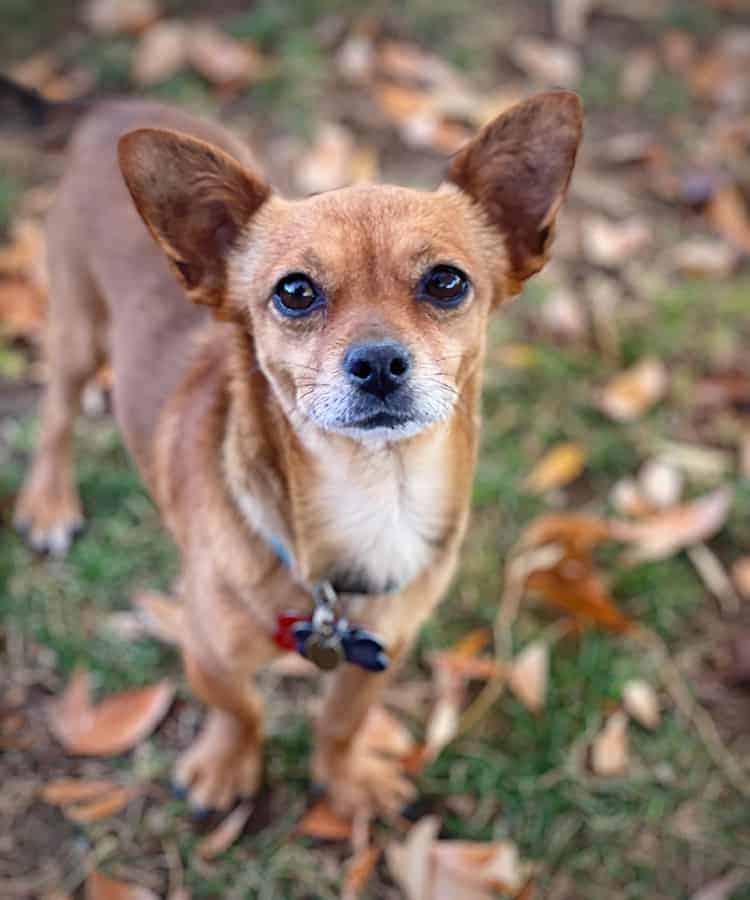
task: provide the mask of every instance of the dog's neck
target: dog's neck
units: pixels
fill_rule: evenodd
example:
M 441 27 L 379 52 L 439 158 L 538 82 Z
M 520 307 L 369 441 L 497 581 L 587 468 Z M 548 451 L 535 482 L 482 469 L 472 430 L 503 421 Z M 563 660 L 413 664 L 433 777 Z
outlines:
M 476 450 L 478 374 L 469 381 L 452 417 L 417 436 L 394 443 L 372 446 L 322 431 L 310 423 L 291 425 L 253 359 L 250 343 L 236 349 L 224 446 L 225 474 L 231 495 L 247 524 L 269 543 L 281 543 L 294 561 L 295 575 L 310 584 L 322 579 L 331 580 L 340 590 L 355 593 L 375 593 L 397 590 L 410 582 L 464 529 Z

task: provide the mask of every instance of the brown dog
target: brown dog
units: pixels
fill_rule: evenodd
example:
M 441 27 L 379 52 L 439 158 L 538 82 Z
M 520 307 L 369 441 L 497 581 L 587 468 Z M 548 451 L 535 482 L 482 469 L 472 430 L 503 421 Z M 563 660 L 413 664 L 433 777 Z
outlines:
M 261 706 L 251 676 L 285 647 L 295 646 L 327 669 L 341 658 L 317 724 L 314 770 L 340 812 L 350 814 L 363 805 L 392 812 L 410 793 L 395 764 L 354 750 L 357 732 L 386 681 L 384 649 L 393 671 L 450 582 L 466 522 L 479 428 L 479 398 L 487 319 L 546 261 L 556 214 L 566 191 L 581 134 L 582 108 L 575 94 L 558 91 L 538 95 L 502 114 L 452 159 L 443 185 L 433 194 L 389 186 L 356 186 L 290 202 L 271 191 L 245 147 L 222 129 L 168 108 L 132 101 L 100 104 L 80 126 L 48 226 L 51 302 L 47 349 L 49 381 L 42 409 L 39 449 L 17 504 L 16 521 L 34 547 L 64 554 L 82 518 L 71 463 L 71 431 L 82 387 L 106 355 L 113 362 L 115 411 L 127 444 L 182 552 L 180 587 L 187 622 L 182 649 L 189 683 L 210 709 L 202 733 L 178 762 L 176 776 L 196 807 L 224 808 L 258 788 L 261 766 Z M 315 621 L 278 618 L 290 606 Z M 338 614 L 373 632 L 355 631 Z

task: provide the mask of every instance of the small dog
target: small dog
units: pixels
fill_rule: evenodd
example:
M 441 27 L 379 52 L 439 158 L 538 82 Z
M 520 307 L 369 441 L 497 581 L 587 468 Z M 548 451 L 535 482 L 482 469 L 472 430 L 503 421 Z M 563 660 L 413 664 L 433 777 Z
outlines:
M 556 215 L 566 192 L 582 131 L 582 104 L 573 92 L 553 91 L 532 97 L 500 115 L 451 159 L 443 184 L 433 193 L 390 186 L 355 186 L 292 201 L 273 193 L 244 144 L 221 128 L 164 106 L 129 100 L 95 103 L 71 140 L 70 162 L 48 219 L 48 246 L 51 292 L 46 350 L 49 371 L 36 456 L 17 502 L 15 523 L 35 549 L 63 555 L 83 522 L 71 459 L 71 433 L 83 386 L 106 358 L 112 361 L 114 409 L 125 440 L 182 554 L 179 587 L 186 623 L 181 647 L 188 681 L 209 710 L 201 733 L 177 764 L 175 778 L 195 808 L 223 810 L 257 790 L 261 773 L 262 706 L 251 676 L 284 649 L 296 649 L 325 669 L 336 669 L 317 722 L 313 772 L 343 816 L 365 807 L 391 814 L 408 798 L 411 789 L 395 764 L 354 747 L 368 711 L 451 580 L 466 522 L 478 440 L 480 387 L 488 317 L 546 262 Z

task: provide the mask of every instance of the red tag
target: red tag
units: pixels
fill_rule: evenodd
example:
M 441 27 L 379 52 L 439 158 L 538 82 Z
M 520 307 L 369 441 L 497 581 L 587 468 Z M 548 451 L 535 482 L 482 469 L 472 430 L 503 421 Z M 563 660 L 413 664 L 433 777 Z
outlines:
M 273 638 L 274 642 L 281 648 L 287 650 L 297 650 L 297 644 L 293 634 L 293 626 L 299 622 L 306 621 L 311 621 L 310 617 L 300 613 L 292 611 L 287 611 L 278 615 L 277 620 L 277 626 Z

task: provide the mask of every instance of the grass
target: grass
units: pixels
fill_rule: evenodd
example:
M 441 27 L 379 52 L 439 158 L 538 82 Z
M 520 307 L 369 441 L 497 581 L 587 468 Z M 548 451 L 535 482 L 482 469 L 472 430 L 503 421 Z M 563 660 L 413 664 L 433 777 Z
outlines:
M 511 697 L 502 698 L 475 731 L 447 748 L 420 778 L 420 792 L 443 816 L 443 836 L 476 840 L 512 838 L 525 858 L 538 862 L 542 892 L 563 875 L 577 885 L 576 897 L 683 897 L 685 865 L 711 873 L 746 851 L 750 825 L 744 805 L 723 788 L 700 740 L 677 713 L 668 711 L 656 734 L 631 728 L 633 771 L 627 778 L 600 780 L 586 774 L 580 760 L 584 745 L 620 700 L 623 683 L 632 676 L 656 680 L 655 662 L 638 644 L 599 631 L 558 641 L 553 650 L 549 700 L 543 715 L 533 715 Z M 27 633 L 54 653 L 57 670 L 67 674 L 80 662 L 93 670 L 103 691 L 141 684 L 179 671 L 174 654 L 150 641 L 125 641 L 102 633 L 99 624 L 108 611 L 126 608 L 132 591 L 139 586 L 167 588 L 175 571 L 175 554 L 108 418 L 84 422 L 79 430 L 80 482 L 90 525 L 66 563 L 37 560 L 7 531 L 0 539 L 0 574 L 6 579 L 0 610 L 8 625 Z M 598 509 L 613 479 L 632 472 L 639 458 L 633 437 L 592 410 L 590 388 L 609 374 L 596 354 L 536 343 L 534 365 L 526 369 L 501 369 L 496 362 L 501 344 L 525 338 L 523 315 L 497 320 L 490 347 L 482 450 L 475 492 L 475 512 L 457 583 L 438 615 L 423 631 L 407 678 L 423 677 L 428 650 L 450 644 L 473 627 L 491 623 L 497 607 L 503 558 L 525 523 L 548 507 L 544 500 L 525 494 L 519 486 L 530 465 L 550 443 L 562 439 L 582 440 L 591 452 L 585 484 Z M 290 836 L 310 789 L 307 761 L 311 742 L 309 723 L 293 706 L 275 719 L 266 753 L 273 808 L 269 825 L 228 852 L 208 874 L 197 866 L 191 851 L 199 837 L 186 825 L 185 807 L 178 803 L 164 807 L 161 840 L 176 840 L 186 865 L 186 879 L 196 897 L 336 897 L 338 873 L 327 849 Z M 614 594 L 623 609 L 679 647 L 693 618 L 705 602 L 705 591 L 687 560 L 680 557 L 627 570 L 611 569 Z M 681 284 L 655 304 L 660 320 L 637 350 L 655 352 L 672 334 L 678 347 L 682 329 L 693 327 L 674 315 L 675 303 L 696 321 L 717 305 L 734 310 L 743 286 L 731 285 L 716 298 Z M 28 422 L 11 436 L 12 451 L 0 471 L 0 485 L 5 495 L 17 487 L 32 435 Z M 166 779 L 177 749 L 169 736 L 157 735 L 137 757 L 150 759 L 151 773 Z M 514 643 L 519 647 L 545 629 L 550 615 L 532 607 L 524 610 L 514 629 Z M 704 828 L 698 837 L 681 834 L 676 825 L 686 804 L 696 804 Z M 746 535 L 750 485 L 740 483 L 738 534 Z M 664 427 L 657 413 L 640 428 Z M 96 846 L 101 827 L 91 826 L 86 835 Z M 711 786 L 723 802 L 707 799 Z M 132 766 L 127 757 L 119 762 L 126 772 Z M 733 900 L 750 897 L 740 889 Z

